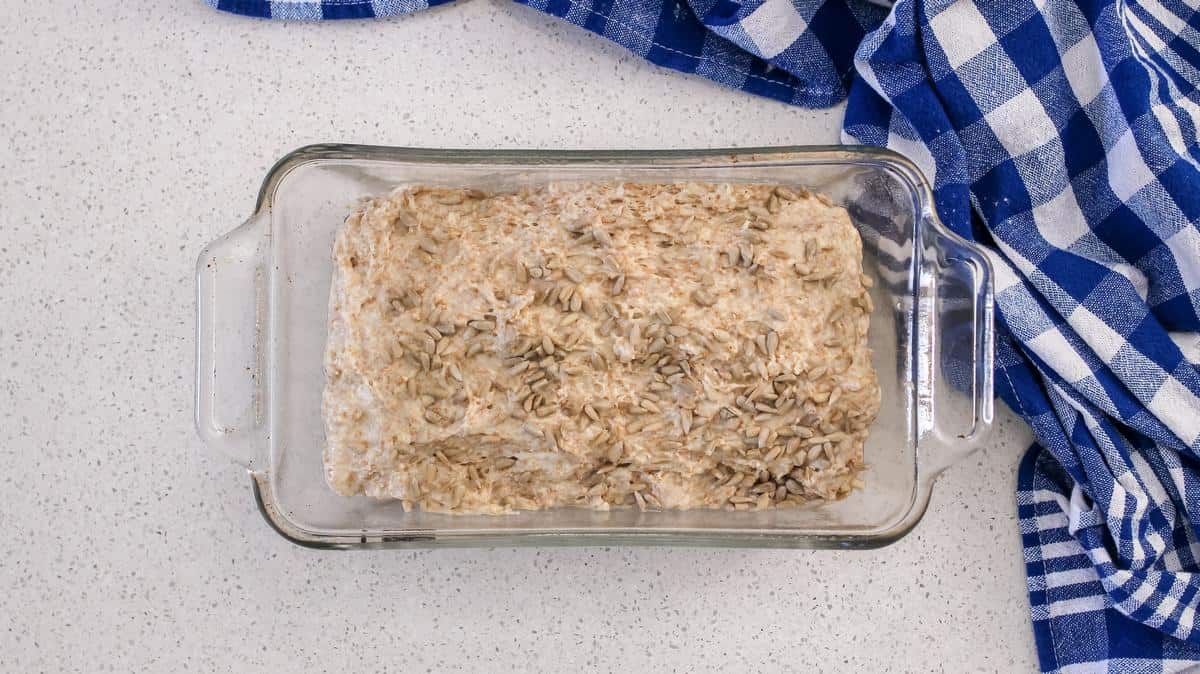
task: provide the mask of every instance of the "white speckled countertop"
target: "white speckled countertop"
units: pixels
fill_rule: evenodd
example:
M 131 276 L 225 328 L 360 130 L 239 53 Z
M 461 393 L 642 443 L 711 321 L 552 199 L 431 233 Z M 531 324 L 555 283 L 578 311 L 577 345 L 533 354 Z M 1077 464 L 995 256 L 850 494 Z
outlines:
M 45 0 L 14 4 L 0 40 L 0 454 L 5 505 L 0 510 L 0 671 L 623 671 L 1024 672 L 1035 668 L 1013 494 L 1015 465 L 1031 435 L 1008 412 L 1001 413 L 992 446 L 942 476 L 928 514 L 913 534 L 889 548 L 864 553 L 663 549 L 561 549 L 317 552 L 296 547 L 273 534 L 255 511 L 246 474 L 202 448 L 192 428 L 193 266 L 201 247 L 249 214 L 260 180 L 277 157 L 304 143 L 334 141 L 423 146 L 595 148 L 740 146 L 835 142 L 840 110 L 815 112 L 786 107 L 651 66 L 598 38 L 502 0 L 469 0 L 401 20 L 287 26 L 217 14 L 198 1 L 89 3 Z

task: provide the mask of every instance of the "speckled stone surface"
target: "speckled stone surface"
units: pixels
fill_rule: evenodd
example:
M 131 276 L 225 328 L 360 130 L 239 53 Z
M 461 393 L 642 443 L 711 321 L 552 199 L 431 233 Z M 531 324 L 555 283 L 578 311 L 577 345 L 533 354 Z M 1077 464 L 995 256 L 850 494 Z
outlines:
M 1021 672 L 1035 669 L 1013 497 L 1015 465 L 1030 436 L 1008 413 L 1002 414 L 992 445 L 942 476 L 928 515 L 913 534 L 889 548 L 865 553 L 613 548 L 324 553 L 294 547 L 271 532 L 253 507 L 247 476 L 201 446 L 192 429 L 193 265 L 200 248 L 248 215 L 260 180 L 274 160 L 295 146 L 326 141 L 469 147 L 691 147 L 835 142 L 840 111 L 795 110 L 656 68 L 586 33 L 497 0 L 472 0 L 400 20 L 314 25 L 272 24 L 217 14 L 197 1 L 103 3 L 45 0 L 15 4 L 0 38 L 0 435 L 4 505 L 0 510 L 0 671 L 624 671 Z

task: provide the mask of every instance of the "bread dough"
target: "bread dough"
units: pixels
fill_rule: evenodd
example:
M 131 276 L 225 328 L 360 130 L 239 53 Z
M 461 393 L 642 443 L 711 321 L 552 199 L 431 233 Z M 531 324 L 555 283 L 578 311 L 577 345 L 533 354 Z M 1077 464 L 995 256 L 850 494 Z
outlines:
M 491 513 L 562 506 L 669 508 L 763 508 L 840 498 L 859 485 L 865 437 L 879 407 L 879 390 L 866 339 L 871 306 L 860 238 L 845 210 L 807 191 L 762 184 L 553 183 L 507 193 L 411 186 L 366 202 L 350 215 L 336 237 L 323 408 L 327 435 L 324 457 L 328 483 L 340 494 L 400 499 L 406 507 L 445 512 Z

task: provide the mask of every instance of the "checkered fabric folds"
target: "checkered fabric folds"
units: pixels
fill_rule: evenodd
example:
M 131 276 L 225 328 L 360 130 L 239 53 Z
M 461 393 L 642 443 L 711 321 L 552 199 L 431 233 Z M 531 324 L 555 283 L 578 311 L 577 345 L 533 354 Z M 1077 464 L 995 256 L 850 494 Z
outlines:
M 661 66 L 698 75 L 743 91 L 806 107 L 827 107 L 845 99 L 852 74 L 854 50 L 868 30 L 881 22 L 887 11 L 879 6 L 858 0 L 735 2 L 731 0 L 697 0 L 690 6 L 678 0 L 515 0 L 600 35 Z M 451 0 L 205 0 L 217 9 L 255 17 L 296 20 L 387 17 L 416 11 Z
M 846 141 L 888 146 L 910 155 L 934 182 L 938 213 L 957 232 L 986 244 L 996 272 L 998 332 L 995 379 L 999 395 L 1033 427 L 1037 440 L 1019 474 L 1018 507 L 1035 632 L 1042 670 L 1069 672 L 1175 671 L 1200 659 L 1196 531 L 1200 521 L 1197 451 L 1200 446 L 1200 378 L 1190 352 L 1197 339 L 1200 280 L 1200 178 L 1196 162 L 1197 15 L 1181 5 L 1114 2 L 931 3 L 902 0 L 860 47 L 843 131 Z
M 938 214 L 954 231 L 985 246 L 996 271 L 997 330 L 996 393 L 1032 426 L 1037 439 L 1019 470 L 1017 502 L 1038 656 L 1044 672 L 1171 672 L 1200 663 L 1200 561 L 1200 334 L 1200 149 L 1196 143 L 1200 115 L 1200 13 L 1178 0 L 1009 0 L 998 2 L 899 0 L 888 10 L 866 0 L 582 0 L 516 0 L 610 39 L 656 63 L 788 103 L 820 108 L 847 99 L 843 141 L 889 147 L 915 160 L 933 183 Z M 446 0 L 327 0 L 323 1 L 207 0 L 220 9 L 257 16 L 307 19 L 382 16 L 410 12 Z

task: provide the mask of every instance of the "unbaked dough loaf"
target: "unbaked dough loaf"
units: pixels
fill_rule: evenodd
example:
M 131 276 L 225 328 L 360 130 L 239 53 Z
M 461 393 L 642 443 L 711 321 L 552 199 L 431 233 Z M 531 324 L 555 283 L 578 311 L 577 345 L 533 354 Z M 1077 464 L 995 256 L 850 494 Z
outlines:
M 400 499 L 406 506 L 435 511 L 493 513 L 560 506 L 670 508 L 761 508 L 840 498 L 860 484 L 864 438 L 879 408 L 879 390 L 866 341 L 871 304 L 861 266 L 861 241 L 845 210 L 804 191 L 759 184 L 562 183 L 493 194 L 467 189 L 407 187 L 365 203 L 346 220 L 336 239 L 324 392 L 327 480 L 338 493 Z

